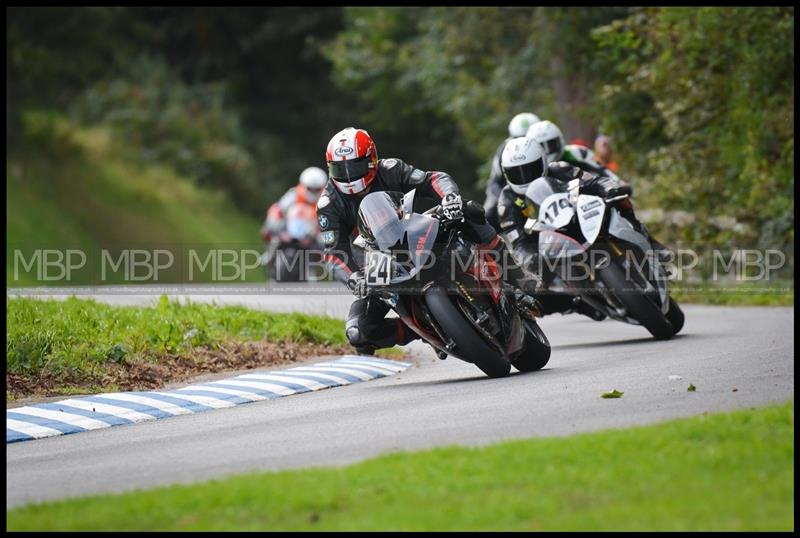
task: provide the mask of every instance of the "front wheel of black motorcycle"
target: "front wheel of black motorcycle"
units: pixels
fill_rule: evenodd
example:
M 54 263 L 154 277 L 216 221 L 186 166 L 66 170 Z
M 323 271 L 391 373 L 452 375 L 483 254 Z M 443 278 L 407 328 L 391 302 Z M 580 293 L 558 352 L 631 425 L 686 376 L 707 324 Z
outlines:
M 671 338 L 675 333 L 672 325 L 662 312 L 659 306 L 654 303 L 644 292 L 641 288 L 626 278 L 626 271 L 617 261 L 613 261 L 599 271 L 599 277 L 605 285 L 617 298 L 622 303 L 629 315 L 635 319 L 657 339 L 661 340 Z
M 443 288 L 433 287 L 426 291 L 425 296 L 426 303 L 432 314 L 446 334 L 455 342 L 458 356 L 476 365 L 488 376 L 494 378 L 509 376 L 511 364 L 495 350 L 481 337 L 455 305 Z
M 551 353 L 551 348 L 548 340 L 541 328 L 535 321 L 524 320 L 526 333 L 524 347 L 519 353 L 511 362 L 514 367 L 521 372 L 527 372 L 539 370 L 545 366 L 549 361 Z

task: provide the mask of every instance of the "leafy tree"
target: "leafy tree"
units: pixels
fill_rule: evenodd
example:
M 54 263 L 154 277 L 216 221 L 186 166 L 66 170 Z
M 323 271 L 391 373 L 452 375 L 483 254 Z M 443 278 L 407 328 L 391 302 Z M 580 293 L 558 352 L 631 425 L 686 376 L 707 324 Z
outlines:
M 630 132 L 627 142 L 638 136 L 640 141 L 631 147 L 645 152 L 647 164 L 636 160 L 636 170 L 647 174 L 646 191 L 664 207 L 692 210 L 702 218 L 695 227 L 702 233 L 692 239 L 712 241 L 716 234 L 712 219 L 721 215 L 730 216 L 748 225 L 752 231 L 739 239 L 763 246 L 788 247 L 793 237 L 793 195 L 794 9 L 790 7 L 765 8 L 646 8 L 595 32 L 599 44 L 617 63 L 618 78 L 607 90 L 604 115 L 617 132 Z M 637 99 L 641 105 L 631 109 L 627 104 Z

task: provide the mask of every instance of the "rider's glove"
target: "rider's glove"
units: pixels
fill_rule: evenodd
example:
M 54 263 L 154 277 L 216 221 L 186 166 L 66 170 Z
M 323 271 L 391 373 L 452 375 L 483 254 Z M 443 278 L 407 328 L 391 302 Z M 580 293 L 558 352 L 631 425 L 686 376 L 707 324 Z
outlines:
M 361 271 L 355 271 L 349 276 L 347 284 L 355 296 L 360 299 L 365 298 L 369 292 L 365 276 Z
M 449 193 L 443 198 L 441 203 L 442 213 L 445 222 L 462 221 L 464 216 L 463 213 L 462 200 L 460 195 L 455 193 Z
M 581 192 L 587 194 L 595 195 L 607 199 L 625 195 L 630 195 L 632 191 L 631 187 L 613 178 L 600 176 L 589 180 L 581 185 Z

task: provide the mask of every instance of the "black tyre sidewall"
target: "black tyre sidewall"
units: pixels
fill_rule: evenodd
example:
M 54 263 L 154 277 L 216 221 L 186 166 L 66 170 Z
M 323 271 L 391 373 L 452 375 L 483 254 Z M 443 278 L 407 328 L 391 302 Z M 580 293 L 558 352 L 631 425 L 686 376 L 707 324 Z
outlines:
M 675 334 L 672 325 L 661 311 L 659 307 L 648 299 L 643 292 L 637 294 L 629 290 L 637 285 L 626 279 L 624 270 L 616 260 L 612 260 L 607 266 L 599 270 L 599 277 L 604 283 L 624 305 L 629 315 L 637 320 L 657 339 L 669 339 Z
M 549 342 L 541 328 L 534 322 L 526 320 L 524 322 L 526 334 L 524 347 L 517 356 L 510 362 L 514 367 L 521 372 L 529 372 L 539 370 L 545 366 L 549 361 L 551 353 L 551 348 Z M 544 344 L 532 332 L 537 330 L 548 344 Z

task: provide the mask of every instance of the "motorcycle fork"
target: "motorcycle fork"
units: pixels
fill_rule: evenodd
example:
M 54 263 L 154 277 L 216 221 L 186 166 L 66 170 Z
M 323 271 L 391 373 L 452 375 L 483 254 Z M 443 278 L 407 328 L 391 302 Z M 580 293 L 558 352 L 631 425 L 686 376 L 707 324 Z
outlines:
M 586 287 L 579 287 L 572 284 L 570 279 L 563 274 L 559 275 L 564 287 L 599 312 L 603 313 L 612 318 L 620 315 L 620 309 L 622 305 L 618 303 L 615 297 L 609 293 L 602 284 L 598 286 L 598 281 L 595 267 L 587 263 L 581 262 L 581 266 L 589 276 L 591 285 Z M 619 257 L 623 255 L 623 252 L 614 242 L 607 238 L 606 241 L 610 250 L 610 255 Z M 611 264 L 611 259 L 606 257 L 605 261 Z

